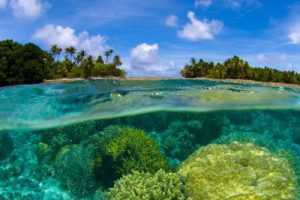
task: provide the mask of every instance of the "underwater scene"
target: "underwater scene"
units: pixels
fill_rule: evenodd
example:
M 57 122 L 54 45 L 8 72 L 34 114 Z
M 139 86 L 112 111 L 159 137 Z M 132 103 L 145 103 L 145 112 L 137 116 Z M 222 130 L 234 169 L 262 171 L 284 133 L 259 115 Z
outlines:
M 0 88 L 0 200 L 156 200 L 300 200 L 300 88 L 262 86 L 258 84 L 242 84 L 213 81 L 181 79 L 163 80 L 111 80 L 89 80 L 74 82 L 12 86 Z

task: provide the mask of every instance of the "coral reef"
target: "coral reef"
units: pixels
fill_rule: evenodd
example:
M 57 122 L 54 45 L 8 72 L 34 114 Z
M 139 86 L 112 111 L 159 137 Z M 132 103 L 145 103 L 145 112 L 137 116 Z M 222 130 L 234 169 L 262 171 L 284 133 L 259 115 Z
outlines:
M 159 133 L 155 132 L 151 132 L 150 134 L 157 142 L 162 152 L 166 155 L 170 162 L 172 166 L 178 166 L 181 160 L 186 159 L 193 151 L 197 149 L 198 145 L 195 142 L 195 135 L 192 131 L 201 129 L 201 123 L 197 121 L 191 121 L 187 123 L 180 121 L 174 121 L 169 125 L 168 129 L 163 132 Z
M 109 194 L 108 192 L 109 199 L 114 200 L 134 199 L 145 200 L 181 200 L 185 199 L 185 198 L 182 192 L 182 184 L 178 175 L 174 173 L 167 173 L 160 169 L 157 173 L 153 174 L 134 171 L 132 174 L 127 175 L 123 177 L 119 180 L 115 182 L 114 187 L 110 189 Z
M 250 144 L 243 144 L 235 142 L 227 145 L 219 145 L 213 144 L 199 149 L 185 161 L 181 165 L 178 172 L 184 179 L 185 183 L 185 190 L 188 196 L 193 200 L 212 199 L 260 199 L 264 200 L 275 199 L 297 199 L 297 186 L 295 173 L 286 159 L 281 158 L 275 154 L 270 153 L 267 149 Z
M 125 127 L 111 126 L 91 138 L 92 145 L 94 149 L 95 155 L 94 161 L 92 163 L 93 168 L 99 181 L 106 187 L 111 186 L 114 181 L 124 175 L 131 173 L 133 170 L 154 173 L 160 169 L 168 170 L 169 166 L 166 158 L 162 156 L 156 142 L 150 137 L 145 135 L 145 133 L 141 130 Z
M 97 133 L 96 123 L 92 121 L 93 122 L 87 122 L 76 124 L 71 125 L 43 131 L 39 132 L 41 135 L 41 143 L 48 145 L 49 147 L 48 155 L 53 157 L 54 158 L 58 151 L 63 147 L 67 145 L 78 144 L 82 141 L 86 139 L 90 136 L 96 133 Z
M 57 156 L 55 160 L 55 172 L 62 186 L 67 188 L 74 194 L 78 196 L 83 196 L 92 190 L 91 189 L 95 187 L 95 183 L 93 174 L 90 166 L 92 151 L 89 147 L 87 147 L 80 145 L 73 145 L 71 146 L 67 146 L 61 149 Z
M 9 134 L 5 132 L 0 132 L 0 161 L 6 159 L 10 154 L 13 150 L 14 146 L 13 147 L 13 142 Z
M 213 141 L 212 143 L 221 144 L 229 144 L 233 142 L 248 143 L 252 143 L 256 145 L 257 146 L 264 147 L 273 152 L 276 152 L 277 148 L 278 150 L 278 146 L 275 142 L 272 136 L 268 134 L 262 134 L 254 132 L 243 131 L 237 130 L 238 131 L 231 130 L 233 131 L 228 134 L 225 134 L 221 136 L 221 137 Z

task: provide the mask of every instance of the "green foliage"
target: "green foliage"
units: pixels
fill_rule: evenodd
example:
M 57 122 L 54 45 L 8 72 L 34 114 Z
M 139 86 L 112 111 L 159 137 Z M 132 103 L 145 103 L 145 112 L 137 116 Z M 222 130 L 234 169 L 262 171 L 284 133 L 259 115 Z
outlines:
M 41 49 L 37 46 L 31 43 L 23 45 L 20 44 L 11 40 L 0 41 L 0 86 L 19 84 L 23 84 L 36 83 L 42 82 L 46 78 L 47 78 L 49 66 L 51 58 L 49 54 Z
M 14 40 L 5 40 L 0 42 L 0 86 L 23 84 L 40 83 L 45 79 L 68 78 L 89 78 L 92 76 L 101 76 L 105 77 L 108 76 L 125 77 L 126 73 L 118 67 L 122 64 L 120 56 L 116 55 L 110 64 L 109 61 L 114 51 L 111 49 L 105 52 L 106 60 L 105 64 L 101 56 L 95 61 L 93 57 L 87 54 L 87 52 L 83 50 L 77 52 L 76 48 L 71 46 L 63 50 L 56 44 L 52 45 L 49 52 L 44 51 L 34 44 L 30 43 L 23 45 L 13 41 Z M 62 52 L 64 55 L 64 59 L 59 59 Z
M 189 78 L 204 77 L 222 79 L 246 79 L 258 81 L 271 82 L 280 82 L 287 83 L 300 84 L 300 74 L 293 71 L 281 71 L 274 69 L 266 67 L 260 68 L 251 67 L 248 63 L 237 56 L 233 56 L 232 58 L 228 59 L 222 64 L 221 63 L 215 64 L 212 62 L 209 63 L 204 61 L 201 58 L 198 62 L 193 58 L 190 64 L 186 65 L 182 70 L 181 73 L 183 77 Z
M 79 196 L 83 196 L 89 193 L 89 191 L 95 187 L 95 182 L 93 174 L 90 165 L 92 154 L 92 149 L 81 145 L 74 145 L 70 146 L 66 146 L 60 150 L 56 157 L 54 165 L 55 169 L 55 173 L 59 180 L 62 186 L 70 190 L 74 195 Z
M 199 149 L 181 164 L 178 172 L 183 178 L 185 182 L 185 190 L 188 197 L 195 200 L 209 199 L 233 199 L 237 200 L 248 199 L 259 199 L 264 200 L 275 199 L 279 200 L 288 199 L 297 199 L 297 185 L 295 173 L 286 159 L 283 159 L 276 154 L 271 153 L 267 149 L 256 146 L 250 143 L 244 144 L 234 142 L 227 145 L 217 145 L 213 144 Z
M 110 64 L 109 60 L 113 53 L 113 49 L 110 49 L 105 52 L 106 61 L 105 64 L 101 55 L 98 56 L 96 60 L 92 56 L 87 54 L 87 52 L 83 50 L 76 52 L 75 47 L 69 47 L 64 50 L 65 55 L 65 59 L 61 61 L 55 58 L 61 54 L 61 49 L 56 45 L 51 46 L 51 54 L 56 62 L 52 63 L 51 68 L 49 74 L 49 78 L 79 78 L 102 77 L 125 77 L 126 75 L 125 71 L 118 68 L 122 63 L 119 55 L 114 56 L 114 58 Z
M 8 133 L 4 132 L 0 132 L 0 161 L 1 161 L 7 158 L 13 150 L 14 148 L 13 142 L 12 139 Z
M 114 200 L 134 199 L 145 200 L 181 200 L 185 199 L 185 198 L 182 192 L 182 184 L 179 175 L 172 173 L 167 173 L 160 169 L 157 173 L 153 174 L 135 171 L 131 174 L 124 176 L 119 180 L 115 182 L 114 187 L 110 189 L 109 194 L 108 192 L 109 199 Z
M 132 172 L 133 170 L 154 173 L 160 169 L 168 170 L 169 168 L 167 160 L 162 156 L 158 147 L 154 140 L 148 136 L 141 130 L 126 127 L 112 126 L 105 129 L 100 133 L 91 138 L 92 144 L 95 150 L 95 157 L 92 165 L 97 177 L 104 187 L 108 187 L 112 185 L 113 182 L 119 178 Z

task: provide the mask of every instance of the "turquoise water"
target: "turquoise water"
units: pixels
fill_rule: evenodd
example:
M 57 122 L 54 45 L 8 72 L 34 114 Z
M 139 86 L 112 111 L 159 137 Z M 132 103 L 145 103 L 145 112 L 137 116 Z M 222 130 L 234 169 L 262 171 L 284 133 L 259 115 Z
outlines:
M 193 80 L 167 80 L 145 81 L 95 80 L 66 83 L 58 83 L 16 86 L 0 88 L 0 199 L 140 199 L 221 199 L 216 196 L 221 193 L 223 199 L 298 199 L 300 174 L 300 90 L 286 87 L 272 87 L 250 84 L 236 84 L 220 82 Z M 195 151 L 212 147 L 208 157 L 201 152 L 198 159 L 202 169 L 208 166 L 201 166 L 207 158 L 212 166 L 207 168 L 205 173 L 194 179 L 192 175 L 200 173 L 200 168 L 186 176 L 183 170 L 188 163 L 188 159 Z M 154 176 L 161 169 L 169 179 L 171 173 L 178 178 L 177 186 L 173 180 L 167 183 L 161 177 L 146 185 L 144 180 L 136 186 L 137 180 L 130 182 L 133 171 Z M 255 150 L 246 148 L 245 152 L 235 146 L 232 155 L 217 158 L 216 155 L 222 155 L 229 146 L 237 142 L 245 148 L 250 142 Z M 200 188 L 201 194 L 193 194 L 190 185 Z M 240 163 L 241 170 L 230 166 L 231 162 Z M 237 176 L 243 180 L 256 176 L 252 181 L 242 183 Z M 213 174 L 219 178 L 218 184 L 213 177 L 206 174 Z M 261 158 L 262 153 L 266 162 L 257 164 Z M 207 187 L 200 187 L 203 180 L 207 183 Z M 221 171 L 226 171 L 226 177 L 232 177 L 227 180 Z M 220 162 L 215 170 L 213 162 Z M 267 162 L 270 168 L 262 168 Z M 217 149 L 222 146 L 223 150 L 218 153 Z M 222 158 L 228 167 L 221 163 Z M 204 196 L 209 193 L 214 195 Z

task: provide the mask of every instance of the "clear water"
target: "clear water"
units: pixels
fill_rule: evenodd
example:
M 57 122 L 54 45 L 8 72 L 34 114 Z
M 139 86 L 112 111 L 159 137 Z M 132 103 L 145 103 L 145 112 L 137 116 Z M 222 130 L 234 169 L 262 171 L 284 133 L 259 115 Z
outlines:
M 90 166 L 91 161 L 97 152 L 92 148 L 85 148 L 93 136 L 111 126 L 128 127 L 144 130 L 145 134 L 155 140 L 162 155 L 166 157 L 171 169 L 175 173 L 182 163 L 195 151 L 210 144 L 228 144 L 235 141 L 242 143 L 252 143 L 258 146 L 267 148 L 272 154 L 283 154 L 295 176 L 300 180 L 300 90 L 286 87 L 272 87 L 250 84 L 239 84 L 194 80 L 153 80 L 137 81 L 97 80 L 87 81 L 17 86 L 0 88 L 0 146 L 0 195 L 0 199 L 106 199 L 105 194 L 121 176 L 108 181 L 113 175 L 106 172 L 106 176 L 101 176 L 96 173 L 84 173 L 85 165 Z M 70 147 L 77 147 L 78 154 L 74 158 L 82 161 L 71 163 L 66 161 L 57 168 L 61 152 Z M 77 174 L 78 179 L 72 179 L 70 185 L 64 182 L 72 173 Z M 89 174 L 88 180 L 92 182 L 87 188 L 83 183 Z M 274 190 L 281 190 L 274 185 Z M 273 199 L 288 199 L 283 197 Z M 80 147 L 86 151 L 79 151 Z

